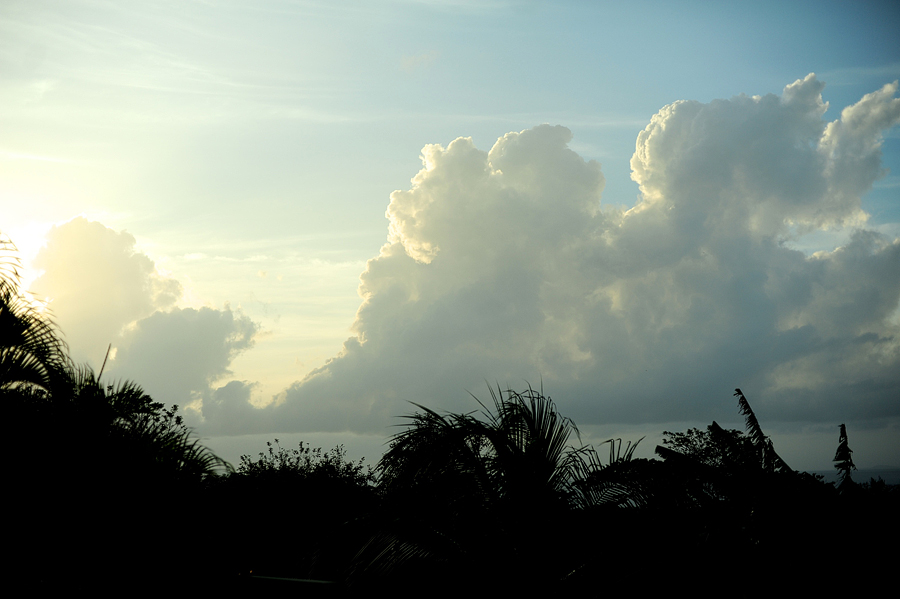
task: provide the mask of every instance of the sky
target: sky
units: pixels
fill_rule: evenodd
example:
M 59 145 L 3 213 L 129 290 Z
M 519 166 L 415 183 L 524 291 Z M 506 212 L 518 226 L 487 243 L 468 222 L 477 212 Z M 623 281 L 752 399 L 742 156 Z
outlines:
M 493 388 L 541 388 L 579 425 L 585 443 L 646 437 L 636 455 L 650 457 L 663 432 L 717 423 L 742 429 L 733 390 L 740 386 L 781 455 L 796 469 L 829 470 L 841 423 L 846 423 L 857 467 L 900 467 L 900 46 L 900 7 L 894 2 L 491 2 L 400 0 L 379 2 L 8 0 L 0 4 L 0 231 L 18 245 L 30 292 L 46 301 L 76 360 L 99 369 L 111 344 L 104 379 L 136 381 L 157 400 L 178 405 L 207 444 L 231 461 L 263 450 L 266 439 L 345 447 L 373 462 L 414 405 L 459 412 L 478 410 Z

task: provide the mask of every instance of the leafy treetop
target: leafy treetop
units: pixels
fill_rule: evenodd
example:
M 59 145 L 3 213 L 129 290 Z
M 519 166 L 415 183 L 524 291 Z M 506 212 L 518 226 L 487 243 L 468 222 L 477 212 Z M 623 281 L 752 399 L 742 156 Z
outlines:
M 340 480 L 360 486 L 375 485 L 376 479 L 371 466 L 365 465 L 365 457 L 356 462 L 347 459 L 344 445 L 339 445 L 324 453 L 321 447 L 314 449 L 300 441 L 298 448 L 287 449 L 280 446 L 279 440 L 275 438 L 274 443 L 267 442 L 267 451 L 258 454 L 258 459 L 254 461 L 250 455 L 242 455 L 237 470 L 238 474 L 250 477 L 298 477 L 306 479 L 329 479 Z

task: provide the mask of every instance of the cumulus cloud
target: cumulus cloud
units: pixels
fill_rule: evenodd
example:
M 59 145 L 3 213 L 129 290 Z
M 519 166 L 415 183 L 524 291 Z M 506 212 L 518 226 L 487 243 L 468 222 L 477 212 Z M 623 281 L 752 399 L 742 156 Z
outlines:
M 245 381 L 232 380 L 226 384 L 204 395 L 202 401 L 200 419 L 193 413 L 188 421 L 196 426 L 204 435 L 238 435 L 254 433 L 271 432 L 268 428 L 264 426 L 265 422 L 259 417 L 259 410 L 251 404 L 251 393 L 258 384 Z
M 198 309 L 188 308 L 156 313 L 135 323 L 123 337 L 123 346 L 117 353 L 112 374 L 128 373 L 129 377 L 141 381 L 146 390 L 155 397 L 174 403 L 184 404 L 207 396 L 213 392 L 212 384 L 231 374 L 229 367 L 232 361 L 239 353 L 252 347 L 258 327 L 248 316 L 234 312 L 227 306 L 222 310 L 205 307 Z
M 883 173 L 880 164 L 881 133 L 900 122 L 896 81 L 844 110 L 839 121 L 826 122 L 821 82 L 812 74 L 787 86 L 781 96 L 738 97 L 709 103 L 677 102 L 662 109 L 638 137 L 631 164 L 641 197 L 630 211 L 600 206 L 604 180 L 599 163 L 584 160 L 567 147 L 573 135 L 564 127 L 544 125 L 501 137 L 487 153 L 465 138 L 423 148 L 423 165 L 409 189 L 391 194 L 388 241 L 360 276 L 361 307 L 341 354 L 283 392 L 270 407 L 255 414 L 273 430 L 349 430 L 382 432 L 415 401 L 437 408 L 468 410 L 474 406 L 464 391 L 484 389 L 484 380 L 521 388 L 526 380 L 542 384 L 579 423 L 704 421 L 734 386 L 741 386 L 769 418 L 810 420 L 898 415 L 897 393 L 900 388 L 900 331 L 891 317 L 900 301 L 900 242 L 866 229 L 861 198 Z M 857 229 L 846 246 L 808 256 L 784 243 L 799 235 L 835 226 Z
M 96 361 L 111 340 L 118 350 L 109 372 L 140 381 L 153 395 L 170 403 L 193 403 L 203 434 L 314 431 L 386 432 L 412 401 L 437 408 L 467 411 L 486 381 L 516 388 L 542 383 L 566 414 L 583 424 L 707 421 L 724 400 L 731 407 L 729 390 L 739 385 L 768 420 L 848 420 L 899 416 L 900 366 L 900 241 L 867 228 L 861 199 L 883 172 L 880 157 L 883 132 L 900 122 L 896 82 L 868 95 L 828 123 L 822 83 L 812 75 L 788 85 L 780 95 L 670 104 L 659 111 L 638 137 L 630 166 L 641 195 L 632 209 L 600 205 L 605 181 L 599 164 L 570 150 L 571 131 L 550 124 L 504 135 L 486 153 L 466 138 L 422 149 L 423 167 L 407 189 L 390 194 L 388 240 L 359 277 L 362 302 L 341 354 L 283 391 L 263 410 L 250 405 L 254 381 L 229 380 L 232 360 L 251 347 L 259 327 L 238 310 L 178 308 L 179 282 L 159 273 L 130 236 L 78 218 L 53 230 L 37 264 L 46 271 L 34 288 L 54 298 L 53 307 L 73 346 L 86 347 Z M 790 246 L 804 235 L 834 228 L 848 230 L 844 245 L 808 255 Z
M 35 266 L 44 270 L 32 287 L 35 292 L 52 299 L 51 306 L 70 346 L 73 359 L 99 366 L 110 343 L 114 347 L 104 375 L 110 379 L 125 378 L 136 381 L 157 400 L 172 404 L 201 404 L 206 397 L 213 403 L 222 401 L 222 396 L 233 396 L 236 386 L 253 384 L 234 381 L 225 385 L 226 390 L 216 389 L 216 383 L 231 375 L 230 364 L 238 354 L 252 347 L 259 326 L 245 315 L 226 306 L 222 309 L 207 307 L 197 309 L 175 307 L 183 294 L 179 281 L 159 273 L 150 257 L 135 248 L 135 238 L 126 232 L 117 232 L 97 222 L 77 218 L 51 229 L 47 236 L 47 243 L 35 259 Z M 240 408 L 231 403 L 232 411 Z
M 158 273 L 152 259 L 135 249 L 135 238 L 127 232 L 117 232 L 101 224 L 79 217 L 51 229 L 46 235 L 46 244 L 35 258 L 33 266 L 44 273 L 32 284 L 32 292 L 51 299 L 51 309 L 61 325 L 76 359 L 102 362 L 108 345 L 119 338 L 126 326 L 157 311 L 172 307 L 182 294 L 181 283 Z

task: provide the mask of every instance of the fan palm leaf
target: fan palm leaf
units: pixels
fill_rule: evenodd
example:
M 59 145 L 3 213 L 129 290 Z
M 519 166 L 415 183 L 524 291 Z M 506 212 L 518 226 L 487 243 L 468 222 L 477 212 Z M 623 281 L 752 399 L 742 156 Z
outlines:
M 571 491 L 570 499 L 574 507 L 585 509 L 600 506 L 615 507 L 639 507 L 647 504 L 649 496 L 643 484 L 639 471 L 641 467 L 637 462 L 632 461 L 634 451 L 642 439 L 635 443 L 628 442 L 623 452 L 621 439 L 610 439 L 601 444 L 610 444 L 609 460 L 604 464 L 597 449 L 590 446 L 582 448 L 576 452 L 579 459 L 572 462 L 573 474 L 570 487 Z
M 572 478 L 574 461 L 569 451 L 569 439 L 573 433 L 577 435 L 578 431 L 573 421 L 560 415 L 551 399 L 529 387 L 527 391 L 521 393 L 508 389 L 505 398 L 499 388 L 496 393 L 490 389 L 495 411 L 483 410 L 486 421 L 483 431 L 490 445 L 490 462 L 492 470 L 502 488 L 500 492 L 506 497 L 531 502 L 541 499 L 545 501 L 558 499 L 566 493 L 568 483 Z
M 493 404 L 490 408 L 480 401 L 482 412 L 440 414 L 416 403 L 417 413 L 407 417 L 410 425 L 394 436 L 378 467 L 382 487 L 397 512 L 391 529 L 378 535 L 358 558 L 366 570 L 402 571 L 410 560 L 425 560 L 433 566 L 442 563 L 475 563 L 484 558 L 488 546 L 499 543 L 511 548 L 540 547 L 546 540 L 533 526 L 534 521 L 565 512 L 574 462 L 567 443 L 576 428 L 570 419 L 560 416 L 551 400 L 533 389 L 523 392 L 491 390 Z

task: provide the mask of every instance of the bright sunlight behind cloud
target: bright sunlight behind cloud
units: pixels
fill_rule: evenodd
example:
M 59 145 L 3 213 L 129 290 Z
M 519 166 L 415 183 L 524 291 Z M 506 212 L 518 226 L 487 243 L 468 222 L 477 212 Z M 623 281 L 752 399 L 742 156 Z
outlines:
M 221 310 L 209 307 L 197 309 L 175 307 L 183 292 L 178 281 L 160 274 L 149 257 L 135 249 L 135 239 L 127 232 L 117 233 L 99 223 L 77 218 L 53 229 L 47 234 L 48 242 L 35 259 L 35 265 L 45 271 L 31 287 L 37 294 L 52 298 L 51 309 L 62 328 L 75 360 L 100 365 L 109 345 L 112 349 L 106 371 L 112 379 L 123 378 L 139 381 L 148 393 L 170 403 L 185 405 L 198 400 L 215 402 L 215 382 L 230 374 L 229 365 L 238 354 L 252 347 L 258 326 L 239 311 L 234 311 L 228 306 Z

